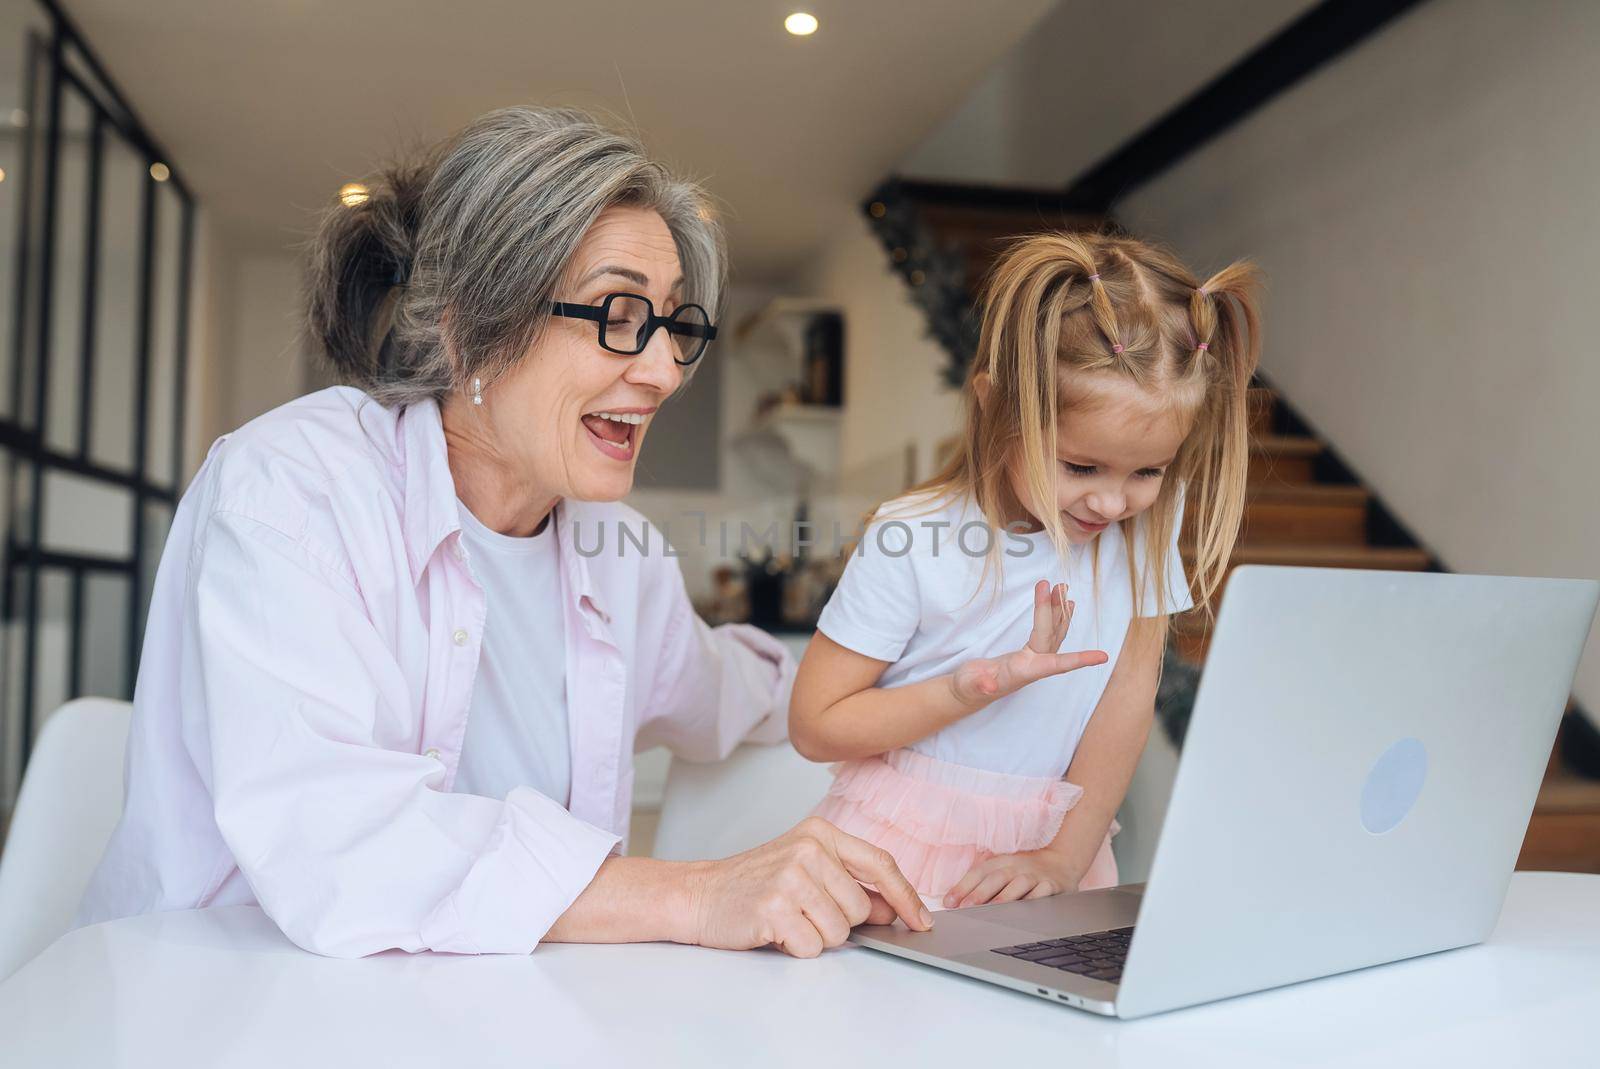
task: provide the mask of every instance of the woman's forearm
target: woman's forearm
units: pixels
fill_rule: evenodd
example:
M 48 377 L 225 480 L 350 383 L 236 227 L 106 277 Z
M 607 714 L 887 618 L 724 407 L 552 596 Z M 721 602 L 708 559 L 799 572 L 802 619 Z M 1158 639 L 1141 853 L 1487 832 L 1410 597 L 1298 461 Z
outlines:
M 697 941 L 693 930 L 692 871 L 698 863 L 672 862 L 653 859 L 613 856 L 604 861 L 587 887 L 559 918 L 543 938 L 547 942 L 610 943 L 664 941 L 691 943 Z
M 838 761 L 869 757 L 915 742 L 976 711 L 981 705 L 960 699 L 952 685 L 953 676 L 947 675 L 893 688 L 868 687 L 808 714 L 797 704 L 791 711 L 790 738 L 797 751 L 813 761 Z

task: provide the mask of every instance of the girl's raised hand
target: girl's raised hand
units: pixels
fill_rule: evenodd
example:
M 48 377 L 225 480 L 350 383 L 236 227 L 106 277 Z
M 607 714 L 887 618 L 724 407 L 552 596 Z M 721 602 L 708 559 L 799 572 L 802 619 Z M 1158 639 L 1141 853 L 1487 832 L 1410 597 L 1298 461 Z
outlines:
M 1080 668 L 1103 664 L 1108 661 L 1107 653 L 1097 650 L 1063 653 L 1059 649 L 1067 634 L 1075 606 L 1068 598 L 1065 583 L 1052 587 L 1042 579 L 1035 585 L 1032 633 L 1024 648 L 1001 657 L 974 659 L 963 664 L 950 677 L 952 691 L 958 701 L 976 710 L 1033 682 Z

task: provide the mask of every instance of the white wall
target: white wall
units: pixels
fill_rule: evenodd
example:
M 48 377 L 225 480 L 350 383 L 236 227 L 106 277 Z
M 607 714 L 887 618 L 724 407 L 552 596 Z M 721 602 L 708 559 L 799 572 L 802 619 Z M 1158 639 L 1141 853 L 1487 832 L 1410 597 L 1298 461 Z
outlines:
M 786 520 L 794 513 L 795 485 L 792 481 L 772 481 L 740 446 L 741 435 L 750 427 L 760 393 L 777 390 L 799 374 L 798 364 L 792 368 L 743 338 L 739 326 L 780 292 L 765 286 L 734 286 L 730 291 L 718 339 L 705 358 L 719 362 L 720 400 L 716 414 L 721 454 L 719 485 L 710 489 L 636 488 L 626 500 L 666 533 L 681 556 L 679 562 L 691 597 L 698 600 L 710 594 L 712 568 L 733 555 L 721 553 L 718 524 L 731 524 L 735 549 L 739 522 L 748 521 L 759 531 L 774 520 Z M 640 459 L 641 466 L 653 463 L 648 440 Z M 701 516 L 707 528 L 705 543 L 700 542 Z M 705 385 L 692 380 L 684 390 L 693 391 Z M 667 407 L 684 402 L 681 398 L 667 401 Z
M 185 487 L 197 470 L 214 438 L 222 429 L 224 363 L 227 358 L 225 343 L 230 322 L 225 302 L 227 287 L 223 277 L 221 240 L 213 214 L 202 205 L 196 212 L 192 269 L 191 313 L 189 335 L 189 372 L 186 397 L 184 438 L 185 460 Z
M 1170 238 L 1186 256 L 1212 265 L 1243 254 L 1258 258 L 1268 276 L 1266 372 L 1399 516 L 1455 571 L 1600 577 L 1600 438 L 1594 431 L 1600 389 L 1593 277 L 1600 240 L 1594 176 L 1600 173 L 1600 126 L 1592 67 L 1600 51 L 1600 6 L 1576 1 L 1513 5 L 1491 0 L 1437 0 L 1414 11 L 1134 196 L 1118 213 L 1133 228 Z M 1600 710 L 1600 637 L 1595 637 L 1579 677 L 1577 696 L 1591 712 Z
M 301 257 L 293 250 L 270 245 L 235 244 L 227 247 L 220 259 L 225 298 L 224 354 L 221 362 L 221 434 L 306 392 L 309 360 L 300 341 L 300 303 Z
M 906 282 L 890 270 L 886 251 L 859 210 L 850 210 L 830 230 L 832 237 L 806 271 L 803 288 L 807 294 L 830 302 L 843 311 L 845 322 L 845 401 L 840 442 L 841 497 L 871 499 L 893 494 L 905 485 L 907 448 L 914 450 L 913 477 L 919 479 L 931 474 L 936 444 L 960 430 L 959 392 L 945 385 L 940 375 L 948 357 L 927 331 L 925 315 L 913 304 Z
M 898 167 L 902 174 L 958 182 L 1062 187 L 1312 5 L 1310 0 L 1208 0 L 1204 3 L 1175 4 L 1168 0 L 1123 0 L 1112 5 L 1094 0 L 1063 0 L 998 61 L 961 106 L 926 136 Z

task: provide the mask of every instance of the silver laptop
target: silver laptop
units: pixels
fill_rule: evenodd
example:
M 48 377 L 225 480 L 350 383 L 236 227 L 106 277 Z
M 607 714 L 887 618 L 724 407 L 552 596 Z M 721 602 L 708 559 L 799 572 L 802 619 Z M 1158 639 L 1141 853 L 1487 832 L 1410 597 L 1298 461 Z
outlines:
M 1236 569 L 1227 587 L 1148 883 L 939 913 L 929 934 L 895 926 L 862 926 L 851 938 L 860 945 L 1100 1014 L 1131 1018 L 1481 942 L 1495 926 L 1600 593 L 1600 582 L 1253 566 Z

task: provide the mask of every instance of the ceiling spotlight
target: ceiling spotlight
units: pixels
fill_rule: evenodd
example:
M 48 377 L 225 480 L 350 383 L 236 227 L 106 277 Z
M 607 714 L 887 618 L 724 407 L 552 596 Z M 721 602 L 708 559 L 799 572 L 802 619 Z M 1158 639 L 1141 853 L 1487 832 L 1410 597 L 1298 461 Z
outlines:
M 0 168 L 0 182 L 4 181 L 6 177 L 6 173 L 3 168 Z
M 797 12 L 786 17 L 784 24 L 785 28 L 790 34 L 798 36 L 809 36 L 818 29 L 818 19 L 809 13 Z
M 158 182 L 166 182 L 170 177 L 170 170 L 167 165 L 159 161 L 151 164 L 149 170 L 151 177 Z
M 370 196 L 368 188 L 364 184 L 351 182 L 341 186 L 338 192 L 339 199 L 345 206 L 354 207 L 367 202 Z

